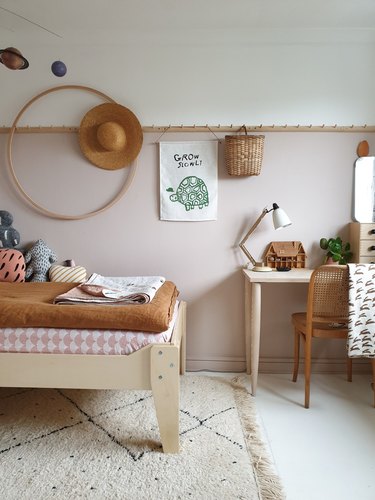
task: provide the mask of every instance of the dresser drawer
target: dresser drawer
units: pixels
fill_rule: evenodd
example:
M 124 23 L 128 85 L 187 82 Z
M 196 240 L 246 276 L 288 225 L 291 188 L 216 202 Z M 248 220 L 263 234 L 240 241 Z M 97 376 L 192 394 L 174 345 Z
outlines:
M 359 238 L 362 240 L 375 240 L 375 224 L 373 223 L 362 223 L 360 224 L 359 225 Z
M 369 256 L 360 256 L 358 260 L 357 259 L 357 263 L 370 264 L 375 264 L 375 254 L 373 257 Z
M 362 256 L 374 256 L 375 259 L 375 239 L 373 240 L 360 240 L 359 245 L 359 255 Z
M 349 226 L 350 239 L 351 249 L 353 253 L 353 257 L 352 262 L 359 263 L 370 263 L 375 262 L 375 223 L 363 223 L 351 222 Z

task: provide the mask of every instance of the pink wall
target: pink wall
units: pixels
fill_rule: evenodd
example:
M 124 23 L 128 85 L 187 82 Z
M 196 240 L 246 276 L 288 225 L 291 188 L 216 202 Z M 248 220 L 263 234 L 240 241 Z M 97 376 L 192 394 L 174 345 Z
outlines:
M 219 185 L 218 220 L 207 222 L 163 222 L 159 220 L 158 171 L 158 147 L 155 142 L 159 134 L 146 134 L 135 179 L 128 193 L 112 208 L 97 216 L 79 221 L 64 221 L 52 219 L 38 213 L 19 197 L 10 179 L 5 153 L 7 136 L 1 133 L 0 208 L 8 210 L 14 215 L 14 227 L 21 233 L 22 247 L 42 237 L 57 253 L 60 261 L 71 258 L 88 269 L 105 275 L 162 274 L 177 284 L 181 298 L 188 302 L 187 356 L 189 369 L 240 370 L 244 368 L 244 317 L 242 265 L 246 262 L 237 245 L 243 235 L 265 206 L 276 202 L 287 212 L 293 223 L 289 228 L 277 232 L 273 230 L 270 215 L 265 219 L 249 242 L 249 250 L 257 259 L 271 240 L 301 240 L 308 255 L 308 266 L 313 267 L 320 264 L 323 254 L 318 245 L 320 238 L 340 235 L 348 237 L 347 224 L 351 221 L 353 168 L 358 143 L 365 138 L 370 142 L 370 152 L 375 152 L 375 135 L 351 133 L 306 133 L 277 132 L 266 134 L 263 167 L 260 177 L 233 178 L 226 173 L 223 158 L 223 140 L 219 146 Z M 15 170 L 24 188 L 37 201 L 51 210 L 67 213 L 86 212 L 97 208 L 112 198 L 126 177 L 124 171 L 106 172 L 88 164 L 81 154 L 74 134 L 26 134 L 15 137 L 14 158 Z M 306 285 L 267 285 L 264 290 L 262 320 L 261 369 L 277 371 L 289 370 L 292 353 L 292 335 L 289 317 L 292 311 L 304 308 Z M 316 346 L 315 354 L 324 369 L 326 362 L 344 355 L 344 347 L 326 343 Z M 164 136 L 164 140 L 213 140 L 212 134 L 169 133 Z

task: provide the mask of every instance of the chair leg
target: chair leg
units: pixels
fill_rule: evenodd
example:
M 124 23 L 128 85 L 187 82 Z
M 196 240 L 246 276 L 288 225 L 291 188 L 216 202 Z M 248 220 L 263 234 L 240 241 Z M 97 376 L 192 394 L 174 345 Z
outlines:
M 293 375 L 293 379 L 292 377 L 293 382 L 296 382 L 297 380 L 299 368 L 300 347 L 300 335 L 299 331 L 295 328 L 294 335 L 294 362 Z
M 305 408 L 309 408 L 310 404 L 310 390 L 311 368 L 311 336 L 306 335 L 305 342 Z
M 371 364 L 372 362 L 372 382 L 373 398 L 374 398 L 373 405 L 375 408 L 375 359 L 372 359 Z
M 347 380 L 348 382 L 352 382 L 352 358 L 347 357 Z

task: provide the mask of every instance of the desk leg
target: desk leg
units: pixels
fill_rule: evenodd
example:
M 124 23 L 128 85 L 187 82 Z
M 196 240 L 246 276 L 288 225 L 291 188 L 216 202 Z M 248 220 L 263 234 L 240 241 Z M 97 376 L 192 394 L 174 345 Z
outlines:
M 245 285 L 245 308 L 246 348 L 246 359 L 247 373 L 251 373 L 251 381 L 252 395 L 255 396 L 256 392 L 257 384 L 259 361 L 260 337 L 261 315 L 261 283 L 251 283 L 247 281 Z
M 250 358 L 251 344 L 251 325 L 250 321 L 251 315 L 251 283 L 247 280 L 245 280 L 245 319 L 244 317 L 245 323 L 245 348 L 246 370 L 247 374 L 251 374 L 251 362 Z

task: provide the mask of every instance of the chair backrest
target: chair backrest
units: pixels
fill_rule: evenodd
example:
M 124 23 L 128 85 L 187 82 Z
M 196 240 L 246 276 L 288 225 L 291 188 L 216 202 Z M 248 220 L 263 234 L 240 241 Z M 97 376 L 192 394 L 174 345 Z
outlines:
M 331 321 L 346 322 L 348 317 L 348 292 L 349 286 L 347 266 L 335 265 L 324 265 L 316 269 L 312 274 L 310 280 L 308 293 L 307 318 L 316 321 Z

